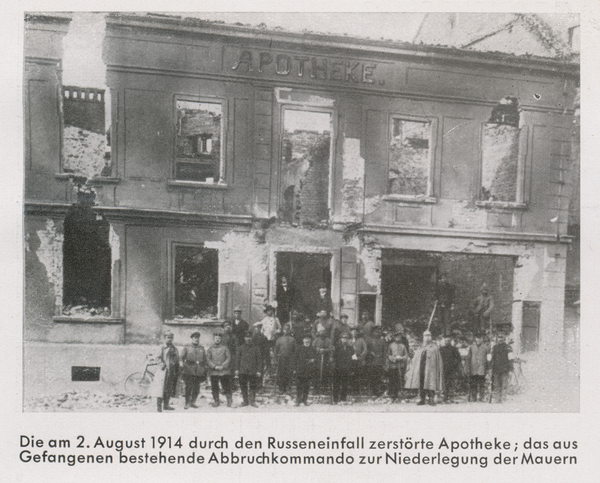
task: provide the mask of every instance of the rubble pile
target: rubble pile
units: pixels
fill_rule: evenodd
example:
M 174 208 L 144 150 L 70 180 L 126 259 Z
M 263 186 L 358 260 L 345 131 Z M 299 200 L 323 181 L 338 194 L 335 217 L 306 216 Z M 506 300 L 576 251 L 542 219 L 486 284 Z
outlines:
M 40 411 L 58 412 L 69 411 L 84 411 L 104 409 L 121 409 L 129 411 L 136 411 L 139 407 L 149 403 L 151 398 L 148 396 L 130 396 L 122 394 L 116 394 L 110 395 L 96 391 L 76 391 L 72 390 L 61 395 L 45 396 L 26 400 L 24 404 L 24 410 L 33 412 Z

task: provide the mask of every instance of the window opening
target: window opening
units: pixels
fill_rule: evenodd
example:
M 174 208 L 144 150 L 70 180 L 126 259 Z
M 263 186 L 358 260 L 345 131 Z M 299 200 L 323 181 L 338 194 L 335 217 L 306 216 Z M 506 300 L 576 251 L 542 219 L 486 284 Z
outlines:
M 110 225 L 102 216 L 95 213 L 90 207 L 78 205 L 73 208 L 65 218 L 64 225 L 63 264 L 63 315 L 78 316 L 111 316 L 111 249 L 109 241 L 109 235 Z
M 506 97 L 493 110 L 490 120 L 485 125 L 483 130 L 482 151 L 481 196 L 482 201 L 517 202 L 519 171 L 519 155 L 520 135 L 518 101 L 513 97 Z
M 282 165 L 281 203 L 279 216 L 284 221 L 294 224 L 314 224 L 327 223 L 329 216 L 329 199 L 330 167 L 332 156 L 332 113 L 326 112 L 284 109 L 283 116 Z
M 174 250 L 174 314 L 176 318 L 216 319 L 218 311 L 218 250 L 205 248 L 201 246 L 195 246 L 175 245 Z
M 222 152 L 223 108 L 220 102 L 210 102 L 183 100 L 176 100 L 177 127 L 176 142 L 176 157 L 175 176 L 177 180 L 208 182 L 217 182 L 222 181 L 221 167 L 222 163 Z
M 415 196 L 425 196 L 429 194 L 429 183 L 431 164 L 431 137 L 432 125 L 431 121 L 421 121 L 393 118 L 392 120 L 389 156 L 388 194 Z

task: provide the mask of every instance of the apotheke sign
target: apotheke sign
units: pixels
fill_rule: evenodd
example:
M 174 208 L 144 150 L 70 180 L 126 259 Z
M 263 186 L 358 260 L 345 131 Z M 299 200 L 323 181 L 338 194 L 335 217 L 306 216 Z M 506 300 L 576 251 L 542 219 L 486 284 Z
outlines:
M 377 79 L 376 75 L 378 63 L 351 60 L 299 55 L 279 54 L 268 52 L 254 52 L 250 50 L 242 50 L 231 66 L 231 70 L 241 73 L 252 73 L 263 74 L 267 76 L 293 77 L 320 80 L 336 81 L 341 83 L 358 84 L 375 84 L 384 85 L 385 81 Z

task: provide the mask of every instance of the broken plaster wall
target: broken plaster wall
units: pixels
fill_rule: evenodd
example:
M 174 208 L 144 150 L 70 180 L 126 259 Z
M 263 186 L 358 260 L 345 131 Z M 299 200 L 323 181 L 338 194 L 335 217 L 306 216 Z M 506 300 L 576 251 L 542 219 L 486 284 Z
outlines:
M 344 138 L 343 145 L 343 176 L 342 199 L 342 207 L 341 222 L 359 222 L 362 218 L 362 213 L 364 206 L 364 191 L 365 161 L 360 154 L 360 139 Z
M 38 259 L 45 267 L 48 280 L 53 290 L 55 310 L 55 314 L 60 313 L 62 309 L 63 271 L 63 243 L 64 237 L 61 226 L 51 219 L 47 219 L 45 223 L 45 228 L 41 230 L 36 231 L 40 244 L 35 253 Z

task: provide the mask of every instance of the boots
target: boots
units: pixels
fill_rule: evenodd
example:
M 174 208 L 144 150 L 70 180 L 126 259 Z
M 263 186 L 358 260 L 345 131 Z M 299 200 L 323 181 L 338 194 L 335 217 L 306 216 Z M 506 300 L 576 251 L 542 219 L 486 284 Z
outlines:
M 170 397 L 164 397 L 163 402 L 163 406 L 164 410 L 174 410 L 174 407 L 173 407 L 169 405 Z
M 162 412 L 162 405 L 163 403 L 162 398 L 157 398 L 156 402 L 157 406 L 157 412 Z
M 227 405 L 227 407 L 232 407 L 232 395 L 226 395 Z
M 255 393 L 252 392 L 250 395 L 250 406 L 257 408 L 258 406 L 255 401 Z
M 184 410 L 185 410 L 189 409 L 190 405 L 189 400 L 189 398 L 186 398 L 185 401 Z
M 425 405 L 425 394 L 423 390 L 420 390 L 419 392 L 419 396 L 420 400 L 417 403 L 417 405 Z
M 212 404 L 211 402 L 211 406 L 216 408 L 220 406 L 220 401 L 218 397 L 214 398 L 214 400 Z

